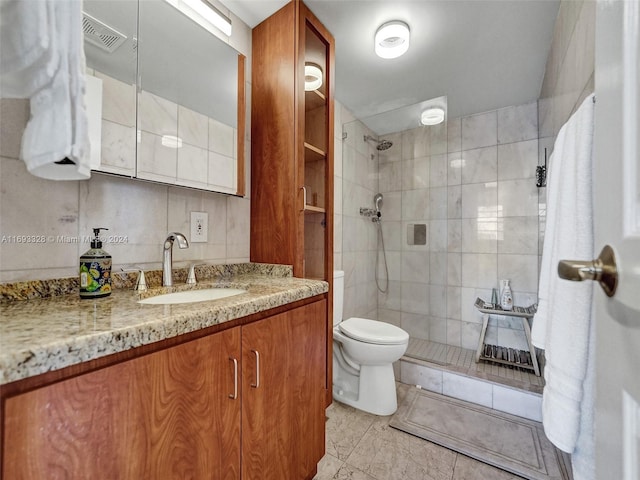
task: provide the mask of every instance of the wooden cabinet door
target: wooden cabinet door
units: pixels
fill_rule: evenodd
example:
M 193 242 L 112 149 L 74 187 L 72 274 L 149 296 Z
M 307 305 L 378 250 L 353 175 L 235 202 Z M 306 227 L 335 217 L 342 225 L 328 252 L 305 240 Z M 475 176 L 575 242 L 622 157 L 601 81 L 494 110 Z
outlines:
M 67 380 L 7 399 L 5 407 L 3 478 L 15 480 L 30 479 L 217 479 L 240 479 L 240 395 L 235 399 L 229 398 L 234 391 L 234 358 L 239 361 L 240 331 L 239 327 Z
M 326 350 L 326 299 L 242 327 L 242 347 L 243 365 L 242 386 L 243 390 L 242 467 L 242 478 L 249 480 L 301 480 L 312 477 L 316 470 L 317 463 L 324 454 L 324 436 L 325 422 L 324 409 Z

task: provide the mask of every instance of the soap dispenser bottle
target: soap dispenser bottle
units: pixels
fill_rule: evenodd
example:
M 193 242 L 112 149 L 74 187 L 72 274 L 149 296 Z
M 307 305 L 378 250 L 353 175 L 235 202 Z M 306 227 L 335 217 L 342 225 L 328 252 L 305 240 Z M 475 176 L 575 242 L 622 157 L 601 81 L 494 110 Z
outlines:
M 511 311 L 513 308 L 513 300 L 512 291 L 510 285 L 510 280 L 502 280 L 501 306 L 502 309 L 506 311 Z
M 111 274 L 112 256 L 102 249 L 102 242 L 99 237 L 100 230 L 107 230 L 109 229 L 101 228 L 93 228 L 94 237 L 91 241 L 91 249 L 84 253 L 80 258 L 80 267 L 79 271 L 80 285 L 80 298 L 96 298 L 105 297 L 111 294 Z

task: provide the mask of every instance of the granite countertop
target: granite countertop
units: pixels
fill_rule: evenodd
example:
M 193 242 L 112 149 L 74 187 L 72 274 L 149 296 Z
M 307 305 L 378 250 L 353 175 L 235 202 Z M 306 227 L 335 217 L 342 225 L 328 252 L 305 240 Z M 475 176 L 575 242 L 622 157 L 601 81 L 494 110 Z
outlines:
M 80 299 L 78 293 L 38 298 L 0 302 L 0 385 L 177 336 L 328 292 L 328 284 L 323 281 L 291 277 L 290 269 L 270 268 L 260 264 L 241 264 L 242 268 L 227 268 L 222 273 L 210 270 L 211 277 L 199 281 L 196 287 L 178 284 L 174 287 L 153 287 L 141 295 L 130 288 L 115 288 L 110 296 L 94 300 Z M 190 288 L 205 288 L 224 287 L 245 289 L 247 293 L 213 301 L 168 305 L 150 305 L 136 303 L 140 298 Z

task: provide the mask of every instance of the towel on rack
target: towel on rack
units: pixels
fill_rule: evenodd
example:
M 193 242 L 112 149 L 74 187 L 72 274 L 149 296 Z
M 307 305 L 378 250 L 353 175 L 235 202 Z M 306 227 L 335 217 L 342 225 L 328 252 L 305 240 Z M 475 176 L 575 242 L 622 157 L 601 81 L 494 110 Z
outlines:
M 85 64 L 82 28 L 82 0 L 44 0 L 36 2 L 25 2 L 21 0 L 1 0 L 3 23 L 2 39 L 3 44 L 2 73 L 2 94 L 7 96 L 29 98 L 31 115 L 22 138 L 21 157 L 25 162 L 29 172 L 43 178 L 59 180 L 74 180 L 90 178 L 90 150 L 87 121 L 83 95 L 85 90 L 84 68 Z M 12 25 L 4 25 L 10 18 Z
M 547 190 L 547 215 L 539 287 L 539 306 L 533 322 L 532 341 L 537 347 L 546 349 L 545 386 L 543 393 L 543 423 L 546 435 L 561 450 L 574 453 L 577 444 L 581 445 L 580 451 L 586 454 L 593 442 L 593 425 L 592 380 L 594 364 L 592 304 L 593 282 L 574 282 L 560 279 L 557 275 L 557 264 L 560 259 L 594 259 L 593 197 L 592 192 L 593 164 L 592 157 L 594 114 L 593 96 L 589 96 L 559 132 L 551 159 Z M 592 438 L 579 438 L 583 434 Z

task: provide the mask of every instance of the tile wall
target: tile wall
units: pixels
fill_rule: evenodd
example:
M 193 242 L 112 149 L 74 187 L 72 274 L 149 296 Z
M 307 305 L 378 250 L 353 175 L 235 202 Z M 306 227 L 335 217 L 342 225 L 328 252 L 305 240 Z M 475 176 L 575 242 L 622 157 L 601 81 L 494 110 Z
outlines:
M 342 212 L 341 227 L 337 229 L 342 231 L 342 268 L 345 272 L 344 319 L 356 316 L 374 319 L 377 318 L 377 289 L 375 281 L 375 268 L 377 244 L 377 225 L 368 217 L 360 216 L 360 207 L 373 208 L 373 199 L 378 190 L 378 161 L 374 142 L 364 142 L 364 135 L 374 135 L 363 123 L 353 118 L 348 112 L 343 109 L 340 139 L 343 131 L 347 136 L 341 141 L 342 159 Z
M 554 141 L 560 129 L 581 104 L 585 98 L 595 91 L 594 77 L 595 73 L 595 38 L 596 2 L 592 0 L 561 0 L 552 43 L 548 57 L 539 102 L 539 135 L 540 165 L 544 160 L 544 150 L 547 149 L 548 169 L 553 159 L 549 157 L 553 151 Z M 546 221 L 546 188 L 541 188 L 540 193 L 540 249 L 541 255 Z
M 540 94 L 540 102 L 539 117 L 541 146 L 552 148 L 554 139 L 561 127 L 587 96 L 594 92 L 595 48 L 595 20 L 597 3 L 592 0 L 561 0 L 557 19 L 555 24 L 553 40 L 547 60 L 545 74 Z
M 179 231 L 189 235 L 190 211 L 209 212 L 208 243 L 192 243 L 188 250 L 174 250 L 174 263 L 179 266 L 195 261 L 218 263 L 244 262 L 249 260 L 250 199 L 97 174 L 87 181 L 48 181 L 30 175 L 19 157 L 21 136 L 29 117 L 28 104 L 25 100 L 1 99 L 0 104 L 0 282 L 66 277 L 76 275 L 79 256 L 90 247 L 82 241 L 82 235 L 91 235 L 91 227 L 108 227 L 114 241 L 103 246 L 113 257 L 114 267 L 140 265 L 146 268 L 159 268 L 161 264 L 163 243 L 169 231 Z M 232 19 L 234 27 L 232 38 L 223 40 L 247 56 L 247 79 L 251 79 L 251 29 L 222 6 Z M 250 185 L 250 126 L 247 125 L 245 142 L 247 181 Z M 39 243 L 18 243 L 10 239 L 14 236 L 32 236 L 43 241 Z M 247 99 L 251 97 L 248 83 Z
M 378 185 L 368 160 L 371 147 L 360 141 L 367 129 L 358 121 L 345 124 L 347 138 L 343 143 L 343 164 L 342 260 L 344 269 L 348 272 L 345 296 L 346 315 L 358 314 L 400 325 L 414 337 L 466 348 L 476 348 L 481 326 L 481 317 L 473 306 L 476 296 L 490 299 L 491 291 L 503 277 L 511 279 L 516 304 L 527 305 L 535 302 L 538 278 L 538 191 L 535 185 L 535 167 L 538 161 L 537 102 L 450 120 L 447 125 L 412 130 L 383 136 L 394 145 L 379 154 Z M 388 293 L 377 293 L 371 281 L 375 274 L 376 225 L 358 215 L 359 206 L 370 206 L 377 188 L 384 196 L 382 224 L 390 280 Z M 491 321 L 486 341 L 515 348 L 527 349 L 521 322 L 507 317 L 494 317 Z M 427 245 L 408 245 L 408 224 L 427 224 Z

